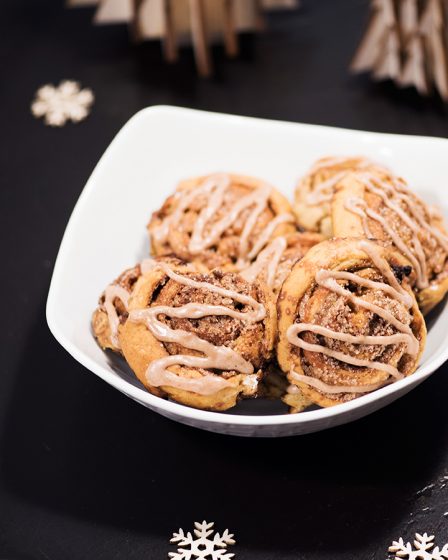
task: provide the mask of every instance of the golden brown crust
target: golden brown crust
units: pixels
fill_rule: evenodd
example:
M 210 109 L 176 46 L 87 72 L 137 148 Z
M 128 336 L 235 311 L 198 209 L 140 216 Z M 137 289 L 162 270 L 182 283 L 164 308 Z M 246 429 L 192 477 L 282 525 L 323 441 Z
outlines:
M 288 390 L 281 396 L 282 400 L 289 408 L 289 413 L 294 414 L 302 412 L 314 404 L 312 400 L 306 396 L 302 391 L 295 386 L 291 386 L 298 390 L 295 392 L 288 392 Z
M 282 370 L 288 374 L 291 383 L 297 385 L 304 396 L 320 406 L 330 406 L 357 397 L 360 393 L 324 393 L 307 384 L 295 381 L 290 374 L 291 369 L 300 374 L 314 377 L 329 385 L 346 385 L 361 386 L 384 382 L 389 376 L 386 372 L 365 367 L 353 366 L 316 352 L 311 352 L 292 345 L 287 338 L 287 329 L 296 322 L 311 323 L 329 328 L 335 331 L 359 335 L 390 335 L 396 332 L 392 326 L 376 315 L 357 306 L 349 305 L 345 299 L 323 287 L 316 285 L 315 277 L 318 270 L 347 271 L 375 281 L 384 281 L 369 257 L 359 246 L 359 239 L 332 239 L 315 246 L 307 254 L 294 268 L 283 286 L 278 302 L 279 337 L 277 357 Z M 415 301 L 409 312 L 395 300 L 391 300 L 385 293 L 366 288 L 359 291 L 359 296 L 386 309 L 401 321 L 408 322 L 419 343 L 419 354 L 412 357 L 404 352 L 404 343 L 386 346 L 355 345 L 334 340 L 308 332 L 302 334 L 303 340 L 313 344 L 320 344 L 362 358 L 394 365 L 404 375 L 409 375 L 415 371 L 425 344 L 426 330 L 423 318 Z M 390 248 L 377 246 L 381 254 L 391 266 L 407 291 L 412 294 L 406 278 L 409 267 L 407 261 L 397 252 Z M 365 242 L 376 246 L 373 242 Z
M 98 306 L 92 314 L 92 327 L 93 333 L 98 343 L 103 350 L 108 349 L 121 354 L 121 348 L 114 343 L 111 336 L 111 331 L 109 318 L 104 306 L 105 298 L 105 291 L 100 296 Z M 110 285 L 119 287 L 125 289 L 127 293 L 131 294 L 135 285 L 142 274 L 140 264 L 137 265 L 122 272 Z M 156 262 L 164 262 L 176 268 L 182 268 L 187 267 L 191 270 L 204 270 L 180 260 L 176 257 L 170 255 L 153 259 Z M 119 320 L 118 332 L 127 318 L 128 312 L 123 303 L 119 298 L 114 298 L 113 304 Z
M 347 175 L 335 188 L 335 193 L 332 205 L 332 215 L 333 229 L 335 237 L 366 236 L 362 218 L 347 208 L 348 201 L 357 199 L 363 200 L 368 208 L 380 216 L 388 224 L 403 243 L 411 249 L 411 253 L 416 254 L 413 245 L 417 235 L 396 212 L 387 207 L 379 195 L 367 190 L 364 183 L 356 173 Z M 448 290 L 448 256 L 446 251 L 440 243 L 424 227 L 418 227 L 417 237 L 424 253 L 424 276 L 429 285 L 425 289 L 415 285 L 418 296 L 419 305 L 423 313 L 427 313 L 443 299 Z M 433 213 L 429 207 L 410 190 L 406 189 L 405 193 L 412 206 L 418 210 L 426 219 L 429 226 L 436 229 L 445 236 L 447 236 L 443 220 L 439 215 Z M 395 243 L 378 220 L 367 217 L 367 225 L 372 237 L 390 244 Z M 407 202 L 400 201 L 399 206 L 406 216 L 412 217 Z M 376 187 L 381 187 L 372 175 L 372 180 Z M 388 179 L 382 179 L 387 185 Z M 403 189 L 406 187 L 403 181 Z
M 233 407 L 241 397 L 255 395 L 257 387 L 253 377 L 233 371 L 220 371 L 204 370 L 178 365 L 168 367 L 170 371 L 178 376 L 193 379 L 201 379 L 204 374 L 221 376 L 231 384 L 213 394 L 204 395 L 171 386 L 155 387 L 148 382 L 146 374 L 149 364 L 155 360 L 171 355 L 198 355 L 198 352 L 173 343 L 159 342 L 144 323 L 138 323 L 128 320 L 121 331 L 119 337 L 125 358 L 139 379 L 149 391 L 158 396 L 168 397 L 182 404 L 204 409 L 221 411 Z M 265 306 L 266 316 L 264 321 L 250 325 L 226 316 L 207 316 L 200 319 L 174 319 L 165 317 L 164 321 L 173 329 L 182 329 L 212 343 L 230 347 L 251 363 L 256 374 L 260 377 L 265 363 L 271 358 L 276 334 L 276 312 L 271 293 L 263 283 L 249 284 L 237 275 L 216 270 L 208 274 L 187 273 L 189 277 L 197 281 L 208 282 L 228 288 L 232 286 L 241 293 L 249 295 Z M 193 289 L 168 278 L 164 271 L 157 269 L 140 278 L 136 285 L 129 304 L 129 311 L 168 304 L 174 307 L 180 307 L 187 302 L 206 303 L 234 308 L 235 302 L 214 293 L 206 293 L 201 289 Z
M 105 292 L 100 295 L 98 306 L 93 313 L 92 318 L 92 327 L 93 333 L 98 343 L 103 350 L 108 349 L 121 353 L 120 348 L 115 345 L 111 338 L 111 332 L 109 320 L 104 306 Z M 141 273 L 140 266 L 137 265 L 126 270 L 112 282 L 112 285 L 118 286 L 125 289 L 130 294 Z M 127 315 L 127 311 L 120 300 L 117 297 L 113 302 L 120 321 L 119 329 L 121 329 L 121 324 L 125 319 Z
M 92 321 L 91 321 L 93 333 L 99 345 L 103 350 L 110 349 L 117 352 L 121 351 L 112 343 L 111 338 L 111 332 L 108 318 L 107 314 L 104 310 L 97 306 L 92 315 Z
M 436 276 L 436 278 L 432 281 L 428 287 L 417 293 L 417 299 L 423 315 L 427 315 L 435 306 L 443 300 L 448 291 L 448 260 L 444 268 L 443 272 Z
M 324 238 L 321 234 L 310 232 L 297 232 L 287 237 L 287 246 L 280 260 L 276 271 L 273 289 L 274 293 L 278 294 L 280 291 L 283 283 L 291 271 L 294 265 L 302 258 L 306 255 L 310 248 L 324 240 Z
M 254 220 L 254 228 L 244 226 L 254 218 L 255 201 L 264 204 L 267 194 L 257 197 L 265 182 L 251 177 L 223 174 L 231 183 L 209 185 L 211 190 L 199 189 L 212 175 L 182 181 L 175 192 L 152 217 L 147 227 L 155 260 L 168 264 L 170 269 L 195 281 L 204 281 L 251 297 L 266 308 L 266 319 L 254 323 L 243 321 L 238 312 L 248 312 L 248 307 L 212 290 L 182 284 L 161 267 L 137 266 L 125 271 L 111 284 L 127 292 L 107 288 L 92 316 L 92 329 L 100 347 L 122 353 L 138 378 L 152 394 L 197 408 L 220 411 L 233 407 L 241 397 L 259 397 L 280 399 L 289 406 L 291 412 L 300 412 L 311 405 L 330 406 L 350 400 L 364 393 L 359 392 L 391 381 L 395 374 L 378 366 L 378 362 L 393 367 L 406 377 L 415 371 L 425 343 L 426 331 L 421 311 L 427 314 L 448 292 L 448 262 L 446 246 L 429 228 L 435 227 L 443 236 L 447 235 L 442 217 L 411 192 L 409 198 L 430 226 L 423 226 L 416 236 L 423 248 L 429 287 L 419 286 L 419 267 L 394 248 L 393 240 L 378 220 L 359 216 L 351 200 L 391 221 L 393 230 L 411 247 L 415 232 L 405 218 L 399 219 L 382 195 L 366 184 L 366 177 L 389 193 L 387 185 L 406 185 L 385 169 L 361 157 L 320 159 L 297 185 L 293 210 L 286 198 L 274 189 Z M 184 346 L 181 341 L 160 342 L 135 312 L 157 306 L 179 308 L 189 303 L 224 306 L 238 313 L 232 316 L 211 314 L 192 319 L 190 315 L 157 315 L 157 321 L 167 326 L 169 331 L 184 331 L 214 346 L 230 348 L 254 367 L 254 374 L 249 374 L 224 369 L 201 369 L 173 362 L 162 371 L 169 376 L 151 377 L 147 371 L 155 360 L 172 356 L 189 356 L 187 363 L 197 363 L 197 358 L 209 355 Z M 339 277 L 335 282 L 366 302 L 384 308 L 402 325 L 408 325 L 419 342 L 418 355 L 409 354 L 405 342 L 363 344 L 358 338 L 365 336 L 392 336 L 401 330 L 380 316 L 353 302 L 351 297 L 316 282 L 316 271 L 323 270 L 352 272 L 366 280 L 376 282 L 386 280 L 359 242 L 374 244 L 388 262 L 405 290 L 415 298 L 412 307 L 388 292 Z M 250 194 L 250 201 L 240 207 L 237 217 L 212 244 L 211 229 Z M 377 364 L 376 368 L 346 363 L 337 351 Z M 175 213 L 184 194 L 195 192 L 177 220 L 165 220 Z M 196 226 L 196 252 L 191 240 L 199 215 L 207 207 L 211 209 L 204 227 Z M 293 331 L 304 344 L 292 344 L 285 335 L 294 324 L 307 325 L 306 330 L 294 327 Z M 220 380 L 205 391 L 200 381 L 207 376 Z M 211 192 L 225 197 L 210 207 Z M 276 367 L 272 351 L 277 341 L 277 361 L 284 372 Z M 281 220 L 293 211 L 297 224 Z M 304 380 L 301 375 L 318 380 L 317 386 Z M 335 332 L 351 335 L 351 339 L 332 336 Z M 323 334 L 309 325 L 330 329 Z M 411 215 L 402 197 L 401 209 Z M 250 232 L 245 243 L 240 241 L 245 231 Z M 185 381 L 176 385 L 173 374 Z M 316 351 L 316 344 L 331 351 Z M 360 391 L 346 392 L 356 386 Z
M 333 229 L 332 208 L 332 199 L 338 182 L 343 179 L 345 174 L 361 169 L 386 177 L 388 172 L 381 167 L 359 156 L 342 158 L 326 157 L 318 160 L 311 169 L 309 173 L 300 180 L 296 188 L 293 209 L 299 226 L 307 231 L 319 232 L 327 238 L 338 236 Z M 324 182 L 339 179 L 339 180 L 320 191 Z
M 160 210 L 154 212 L 148 225 L 148 231 L 150 235 L 152 251 L 157 256 L 171 253 L 185 260 L 204 264 L 209 270 L 218 267 L 228 270 L 236 270 L 235 264 L 238 258 L 239 241 L 247 218 L 250 212 L 250 207 L 243 210 L 236 221 L 225 231 L 217 245 L 204 250 L 199 254 L 191 254 L 189 247 L 191 234 L 199 213 L 208 202 L 208 197 L 198 196 L 183 214 L 180 223 L 171 227 L 167 239 L 159 240 L 156 233 L 159 229 L 164 219 L 173 214 L 179 203 L 179 194 L 189 193 L 203 183 L 212 176 L 203 176 L 182 181 L 178 186 L 175 193 L 166 200 Z M 230 185 L 227 191 L 224 203 L 214 217 L 212 223 L 216 222 L 227 213 L 232 205 L 243 197 L 264 185 L 263 181 L 247 176 L 232 174 L 227 174 L 230 180 Z M 267 206 L 258 217 L 249 239 L 249 248 L 251 248 L 264 228 L 277 216 L 283 214 L 292 214 L 292 209 L 288 200 L 280 193 L 272 187 Z M 280 223 L 275 229 L 271 238 L 282 235 L 287 235 L 295 231 L 295 226 L 291 223 Z
M 242 276 L 250 280 L 255 278 L 267 283 L 276 296 L 278 295 L 285 279 L 286 279 L 295 263 L 299 261 L 307 252 L 311 247 L 324 240 L 324 237 L 320 234 L 309 232 L 297 232 L 285 237 L 274 239 L 259 255 L 256 261 L 249 267 L 241 272 Z M 274 247 L 279 240 L 283 244 L 278 247 Z M 279 249 L 280 255 L 276 254 Z

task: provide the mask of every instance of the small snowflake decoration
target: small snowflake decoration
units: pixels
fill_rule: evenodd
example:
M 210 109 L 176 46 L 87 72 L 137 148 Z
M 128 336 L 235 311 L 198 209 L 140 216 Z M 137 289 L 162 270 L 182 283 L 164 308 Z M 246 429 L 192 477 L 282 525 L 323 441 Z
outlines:
M 229 560 L 235 555 L 227 552 L 227 546 L 235 544 L 232 533 L 231 535 L 226 528 L 222 535 L 213 531 L 214 522 L 208 523 L 204 521 L 201 523 L 195 522 L 194 537 L 190 531 L 186 535 L 181 528 L 178 533 L 174 533 L 170 542 L 179 544 L 177 552 L 170 552 L 168 556 L 174 560 L 187 560 L 196 559 L 203 560 L 207 559 L 214 560 Z M 213 534 L 212 538 L 209 537 Z
M 86 118 L 90 112 L 90 108 L 94 100 L 93 92 L 89 89 L 80 89 L 80 85 L 78 82 L 66 80 L 61 82 L 57 87 L 48 84 L 38 89 L 34 100 L 31 106 L 31 110 L 33 115 L 38 118 L 43 116 L 47 125 L 58 127 L 63 126 L 69 119 L 73 122 L 78 122 Z
M 404 558 L 411 560 L 444 560 L 448 559 L 448 543 L 444 545 L 442 549 L 438 547 L 434 547 L 434 536 L 430 536 L 426 533 L 422 534 L 416 533 L 413 546 L 409 542 L 405 544 L 402 538 L 393 542 L 389 549 L 390 552 L 395 554 L 395 560 L 400 560 Z

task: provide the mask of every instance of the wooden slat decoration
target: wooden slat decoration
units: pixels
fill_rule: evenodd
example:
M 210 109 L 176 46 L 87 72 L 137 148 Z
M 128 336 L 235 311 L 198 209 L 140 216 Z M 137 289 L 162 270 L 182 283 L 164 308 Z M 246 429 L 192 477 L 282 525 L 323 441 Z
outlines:
M 299 0 L 66 0 L 68 6 L 98 6 L 93 20 L 96 24 L 125 23 L 129 25 L 131 38 L 136 42 L 153 39 L 162 40 L 163 54 L 166 61 L 172 63 L 178 59 L 178 47 L 186 43 L 192 43 L 198 74 L 203 77 L 211 76 L 213 69 L 210 47 L 211 43 L 220 42 L 224 44 L 226 55 L 231 58 L 238 56 L 239 50 L 238 34 L 243 31 L 263 31 L 266 25 L 263 11 L 269 9 L 296 9 L 299 5 Z
M 392 79 L 399 87 L 414 87 L 420 94 L 427 95 L 435 91 L 448 103 L 448 59 L 447 18 L 445 0 L 371 0 L 371 16 L 365 33 L 352 61 L 350 69 L 353 73 L 370 72 L 373 78 L 377 80 Z

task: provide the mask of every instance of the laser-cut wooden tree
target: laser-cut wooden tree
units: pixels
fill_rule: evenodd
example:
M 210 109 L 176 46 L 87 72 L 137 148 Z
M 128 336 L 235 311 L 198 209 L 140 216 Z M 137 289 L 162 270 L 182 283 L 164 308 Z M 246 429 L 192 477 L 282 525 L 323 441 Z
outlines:
M 426 95 L 435 89 L 445 101 L 448 101 L 447 38 L 447 0 L 371 0 L 371 18 L 364 36 L 356 52 L 351 65 L 352 72 L 370 72 L 375 80 L 391 79 L 401 87 L 415 87 L 420 94 Z
M 138 41 L 146 39 L 161 38 L 165 58 L 169 63 L 177 60 L 179 43 L 192 42 L 198 73 L 202 76 L 209 76 L 212 72 L 212 64 L 209 45 L 213 40 L 223 41 L 227 56 L 234 57 L 239 53 L 238 35 L 239 31 L 256 31 L 264 28 L 263 10 L 278 7 L 293 8 L 298 6 L 300 0 L 67 0 L 70 6 L 89 5 L 98 5 L 94 19 L 95 23 L 101 24 L 127 22 L 134 40 Z

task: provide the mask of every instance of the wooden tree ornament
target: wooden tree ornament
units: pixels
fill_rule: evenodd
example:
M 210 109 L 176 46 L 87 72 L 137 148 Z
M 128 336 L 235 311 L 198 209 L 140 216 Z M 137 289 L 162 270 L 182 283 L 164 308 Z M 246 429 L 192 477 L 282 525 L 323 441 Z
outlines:
M 387 37 L 396 26 L 395 13 L 392 0 L 372 0 L 372 10 L 371 19 L 366 32 L 358 48 L 351 65 L 351 69 L 355 72 L 371 71 L 375 69 L 378 63 L 382 62 L 384 52 L 384 48 Z
M 238 33 L 242 31 L 259 31 L 264 27 L 263 10 L 269 8 L 293 8 L 298 6 L 299 0 L 67 0 L 70 6 L 85 5 L 98 5 L 94 20 L 96 24 L 128 22 L 132 38 L 137 41 L 159 38 L 162 42 L 164 55 L 167 62 L 176 62 L 179 44 L 192 42 L 198 73 L 202 76 L 209 76 L 212 72 L 212 61 L 209 47 L 211 42 L 218 40 L 223 42 L 228 57 L 236 57 L 239 51 Z
M 400 18 L 401 33 L 404 52 L 404 59 L 402 71 L 397 81 L 401 86 L 406 87 L 414 86 L 420 94 L 425 95 L 429 92 L 428 82 L 425 70 L 425 58 L 423 40 L 422 34 L 418 33 L 419 21 L 417 0 L 404 0 L 401 7 Z
M 414 86 L 421 95 L 428 95 L 434 88 L 446 102 L 448 99 L 447 41 L 446 26 L 446 0 L 371 0 L 371 18 L 365 34 L 356 52 L 351 65 L 351 72 L 371 72 L 373 78 L 377 80 L 390 79 L 402 87 Z
M 429 71 L 436 88 L 444 99 L 448 102 L 448 82 L 447 59 L 446 19 L 442 0 L 427 0 L 427 4 L 421 17 L 420 28 L 426 47 L 428 54 L 428 61 Z

